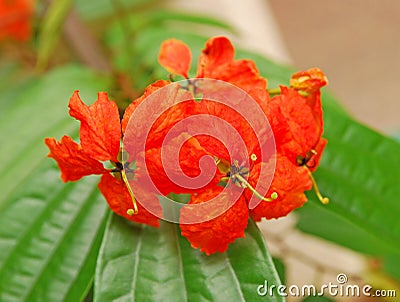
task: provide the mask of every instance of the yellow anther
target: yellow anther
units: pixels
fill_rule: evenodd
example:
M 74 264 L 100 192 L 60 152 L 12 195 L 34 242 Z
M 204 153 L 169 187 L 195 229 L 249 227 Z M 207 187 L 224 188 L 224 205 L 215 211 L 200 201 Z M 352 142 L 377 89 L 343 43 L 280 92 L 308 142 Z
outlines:
M 135 213 L 133 209 L 128 209 L 127 212 L 128 215 L 131 216 L 135 214 Z
M 272 193 L 270 198 L 273 200 L 276 200 L 278 197 L 278 193 L 276 192 L 274 192 Z

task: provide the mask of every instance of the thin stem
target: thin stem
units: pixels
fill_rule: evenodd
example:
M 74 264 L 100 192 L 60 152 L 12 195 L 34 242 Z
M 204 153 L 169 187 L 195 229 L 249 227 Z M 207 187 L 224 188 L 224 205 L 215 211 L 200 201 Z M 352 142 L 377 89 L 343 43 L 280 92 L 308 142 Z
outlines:
M 138 209 L 135 197 L 129 183 L 124 169 L 122 169 L 121 172 L 122 178 L 127 188 L 132 200 L 133 208 L 134 209 L 129 209 L 127 210 L 127 214 L 130 216 L 138 214 Z

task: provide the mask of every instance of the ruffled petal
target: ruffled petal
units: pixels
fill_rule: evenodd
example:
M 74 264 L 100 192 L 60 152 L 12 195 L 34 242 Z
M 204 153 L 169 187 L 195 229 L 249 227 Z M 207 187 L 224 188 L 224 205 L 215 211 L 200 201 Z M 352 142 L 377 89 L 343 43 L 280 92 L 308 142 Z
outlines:
M 131 158 L 134 158 L 145 149 L 157 148 L 161 146 L 166 135 L 175 124 L 187 117 L 188 108 L 186 100 L 190 100 L 192 96 L 190 92 L 184 89 L 178 84 L 172 84 L 164 88 L 169 82 L 158 82 L 148 87 L 144 96 L 133 103 L 129 106 L 127 111 L 124 116 L 123 122 L 124 132 L 124 147 L 130 155 Z
M 214 69 L 222 65 L 230 63 L 234 60 L 235 53 L 234 48 L 230 40 L 225 37 L 215 37 L 210 39 L 206 42 L 206 46 L 203 50 L 198 62 L 198 68 L 197 77 L 202 78 L 202 77 L 209 78 L 214 78 L 212 75 Z
M 254 62 L 250 60 L 234 60 L 234 48 L 230 41 L 225 37 L 218 37 L 210 39 L 206 44 L 206 47 L 199 58 L 198 71 L 197 77 L 211 78 L 228 82 L 242 89 L 252 96 L 266 113 L 266 108 L 269 98 L 267 91 L 267 80 L 260 76 L 259 72 Z
M 140 202 L 137 203 L 138 209 L 138 214 L 134 215 L 128 215 L 127 213 L 128 209 L 132 209 L 132 200 L 126 186 L 122 180 L 116 178 L 109 174 L 104 174 L 101 179 L 98 185 L 98 188 L 105 198 L 111 210 L 117 214 L 129 220 L 140 223 L 150 225 L 155 227 L 159 227 L 159 220 L 158 216 L 162 218 L 162 210 L 160 205 L 156 196 L 150 194 L 146 194 L 139 186 L 139 183 L 135 189 L 136 190 L 141 190 L 140 196 L 145 198 L 147 200 L 141 200 L 146 204 L 146 208 L 150 208 L 151 211 L 157 214 L 156 216 L 145 209 Z
M 216 117 L 216 119 L 208 119 L 207 124 L 213 136 L 205 134 L 196 136 L 202 147 L 208 152 L 220 159 L 223 159 L 229 162 L 233 159 L 241 161 L 248 160 L 248 156 L 254 153 L 259 157 L 260 145 L 267 143 L 268 137 L 268 133 L 271 136 L 267 123 L 267 119 L 260 110 L 256 111 L 254 106 L 247 106 L 246 112 L 251 119 L 249 122 L 243 115 L 233 108 L 224 104 L 212 101 L 202 100 L 193 107 L 193 114 L 199 115 L 199 114 Z M 236 108 L 240 108 L 246 106 L 249 98 L 244 101 L 239 101 L 235 104 Z M 225 123 L 230 125 L 232 127 L 226 127 Z M 243 149 L 241 142 L 245 143 Z
M 146 88 L 142 96 L 141 96 L 135 100 L 126 108 L 121 124 L 122 128 L 122 132 L 125 133 L 127 127 L 129 122 L 132 115 L 135 111 L 138 106 L 150 95 L 159 89 L 166 86 L 171 83 L 170 81 L 160 80 L 159 80 L 155 82 L 146 87 Z
M 78 180 L 84 176 L 95 174 L 102 174 L 106 172 L 102 164 L 83 151 L 82 146 L 76 143 L 68 136 L 64 136 L 59 143 L 53 138 L 46 138 L 45 143 L 50 150 L 48 157 L 55 159 L 61 172 L 61 177 L 64 182 Z
M 81 122 L 80 135 L 81 144 L 86 153 L 98 160 L 102 161 L 111 160 L 116 162 L 120 148 L 121 130 L 120 119 L 117 105 L 108 99 L 107 93 L 103 92 L 98 93 L 98 98 L 96 102 L 89 106 L 83 103 L 79 96 L 78 91 L 75 91 L 70 100 L 69 107 L 71 116 L 77 119 Z
M 230 208 L 226 210 L 220 215 L 210 220 L 203 222 L 191 224 L 181 224 L 185 221 L 205 219 L 209 217 L 213 217 L 213 213 L 226 209 L 227 205 L 231 202 L 232 195 L 228 192 L 221 193 L 224 188 L 216 187 L 214 189 L 210 189 L 198 195 L 193 196 L 189 204 L 181 209 L 181 214 L 180 218 L 182 235 L 187 238 L 193 248 L 198 248 L 208 255 L 218 252 L 225 252 L 229 244 L 233 242 L 238 238 L 244 237 L 244 231 L 248 222 L 248 209 L 244 198 L 240 197 Z M 218 195 L 217 199 L 207 206 L 200 210 L 192 206 L 208 201 Z
M 281 86 L 281 94 L 272 98 L 270 102 L 268 116 L 274 135 L 278 152 L 288 157 L 292 162 L 296 162 L 298 156 L 306 157 L 307 153 L 316 146 L 322 133 L 320 122 L 317 118 L 313 109 L 307 102 L 307 98 L 302 96 L 295 90 Z
M 202 147 L 197 139 L 186 133 L 183 133 L 169 141 L 164 143 L 162 147 L 150 149 L 146 151 L 146 164 L 147 170 L 152 180 L 158 189 L 165 195 L 172 192 L 177 193 L 191 193 L 203 190 L 207 187 L 213 187 L 217 185 L 221 176 L 216 167 L 214 160 L 208 152 Z M 137 163 L 139 169 L 137 175 L 139 182 L 141 179 L 141 174 L 144 169 L 140 169 L 141 159 Z M 209 156 L 209 159 L 203 158 L 205 156 Z
M 267 197 L 270 197 L 273 192 L 275 192 L 279 195 L 277 199 L 269 202 L 265 201 L 261 201 L 254 209 L 250 210 L 250 215 L 257 221 L 261 220 L 262 216 L 268 219 L 283 217 L 295 209 L 302 206 L 307 200 L 304 191 L 309 190 L 312 188 L 311 180 L 305 167 L 300 167 L 293 163 L 283 156 L 278 156 L 276 162 L 275 174 L 271 185 L 268 190 Z M 260 181 L 259 177 L 262 165 L 267 165 L 266 163 L 257 164 L 257 165 L 251 170 L 249 181 L 254 187 L 258 181 Z M 251 195 L 250 191 L 246 189 L 245 194 L 248 200 L 250 199 Z M 264 168 L 269 170 L 268 166 Z
M 175 39 L 170 39 L 163 42 L 161 46 L 158 58 L 160 65 L 164 67 L 169 73 L 180 75 L 188 79 L 188 73 L 190 68 L 191 60 L 191 52 L 189 48 L 186 44 L 179 40 Z

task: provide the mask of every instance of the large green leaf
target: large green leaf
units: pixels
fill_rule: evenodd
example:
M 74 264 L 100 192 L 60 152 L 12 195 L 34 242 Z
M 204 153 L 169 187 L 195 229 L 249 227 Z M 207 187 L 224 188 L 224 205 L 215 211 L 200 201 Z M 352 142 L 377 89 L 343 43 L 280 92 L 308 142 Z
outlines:
M 226 253 L 207 256 L 192 248 L 186 239 L 182 237 L 178 225 L 162 222 L 160 229 L 128 223 L 125 219 L 112 215 L 109 221 L 100 251 L 99 259 L 95 279 L 95 301 L 238 301 L 284 301 L 284 299 L 276 295 L 272 297 L 260 297 L 257 293 L 258 286 L 264 284 L 264 280 L 268 280 L 269 284 L 279 285 L 280 281 L 271 258 L 268 253 L 261 235 L 255 224 L 251 220 L 246 231 L 246 237 L 238 240 L 230 246 Z
M 7 93 L 0 93 L 1 114 L 0 125 L 0 133 L 2 140 L 0 147 L 0 156 L 3 166 L 3 175 L 0 181 L 0 254 L 0 301 L 80 301 L 85 295 L 93 279 L 95 264 L 107 215 L 106 204 L 95 188 L 96 178 L 89 178 L 77 183 L 65 184 L 61 182 L 59 170 L 51 159 L 45 158 L 48 151 L 43 142 L 45 136 L 60 136 L 69 133 L 79 125 L 67 116 L 67 106 L 69 98 L 75 89 L 81 89 L 82 98 L 95 99 L 97 90 L 105 90 L 108 84 L 106 80 L 81 67 L 67 66 L 53 71 L 43 76 L 32 76 L 22 83 L 18 82 L 3 88 Z
M 400 144 L 389 138 L 372 131 L 334 110 L 329 110 L 329 106 L 326 106 L 325 114 L 326 128 L 326 136 L 329 141 L 328 146 L 316 175 L 321 188 L 333 201 L 325 208 L 332 213 L 331 217 L 337 216 L 340 220 L 335 220 L 340 223 L 342 219 L 351 230 L 345 233 L 342 227 L 338 232 L 332 231 L 322 220 L 311 221 L 308 217 L 303 219 L 307 208 L 300 212 L 300 227 L 309 232 L 318 233 L 328 239 L 365 253 L 374 254 L 382 254 L 382 249 L 390 249 L 394 252 L 400 254 L 400 225 L 398 219 L 400 215 L 400 205 L 397 200 L 400 193 L 399 181 L 400 177 Z M 349 237 L 353 229 L 350 225 L 354 225 L 354 231 L 363 234 L 358 241 L 359 236 L 353 238 Z M 330 218 L 330 223 L 336 222 Z M 321 225 L 316 226 L 319 221 Z
M 6 206 L 0 213 L 0 301 L 80 301 L 85 295 L 93 278 L 95 263 L 105 223 L 106 209 L 106 203 L 98 193 L 95 185 L 97 178 L 88 178 L 77 183 L 63 184 L 59 179 L 59 170 L 50 160 L 46 160 L 36 171 L 32 172 L 24 182 L 19 183 L 20 187 L 15 193 L 9 196 Z

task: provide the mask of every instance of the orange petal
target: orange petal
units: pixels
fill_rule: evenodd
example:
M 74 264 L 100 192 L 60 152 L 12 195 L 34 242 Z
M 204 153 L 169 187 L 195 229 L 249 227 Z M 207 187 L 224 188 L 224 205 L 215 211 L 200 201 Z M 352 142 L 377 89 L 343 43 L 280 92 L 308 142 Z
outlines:
M 255 100 L 262 108 L 266 113 L 266 106 L 268 103 L 269 96 L 267 92 L 267 80 L 260 76 L 259 72 L 254 62 L 250 60 L 234 60 L 234 48 L 230 41 L 225 37 L 217 37 L 209 40 L 199 59 L 198 70 L 197 77 L 211 78 L 228 82 L 242 89 L 255 99 Z
M 186 44 L 179 40 L 175 39 L 170 39 L 163 42 L 161 46 L 158 58 L 160 65 L 164 67 L 169 73 L 180 75 L 188 79 L 188 73 L 190 68 L 191 60 L 191 53 L 189 48 Z
M 125 133 L 125 131 L 128 125 L 130 119 L 132 115 L 138 106 L 139 105 L 150 95 L 154 92 L 163 87 L 166 86 L 171 83 L 171 82 L 163 80 L 159 80 L 155 82 L 146 87 L 145 91 L 142 96 L 141 96 L 135 100 L 126 108 L 121 124 L 123 133 Z
M 268 116 L 274 135 L 278 152 L 282 153 L 295 163 L 298 156 L 305 157 L 308 152 L 316 146 L 320 139 L 322 134 L 321 122 L 322 118 L 322 110 L 316 111 L 316 108 L 309 105 L 307 98 L 301 96 L 296 90 L 281 86 L 281 94 L 271 99 L 268 110 Z
M 71 181 L 75 181 L 85 176 L 93 174 L 102 174 L 106 171 L 101 163 L 91 157 L 83 151 L 82 146 L 76 143 L 68 136 L 64 136 L 59 143 L 53 138 L 46 138 L 45 143 L 51 151 L 47 156 L 55 159 L 61 172 L 61 177 L 64 182 Z
M 155 227 L 159 227 L 159 218 L 148 211 L 140 204 L 140 200 L 137 204 L 138 208 L 138 213 L 135 215 L 128 215 L 127 211 L 132 208 L 132 200 L 127 188 L 123 181 L 118 179 L 107 173 L 103 175 L 98 186 L 99 189 L 105 198 L 111 209 L 113 211 L 117 214 L 129 220 L 144 224 L 150 225 Z M 162 210 L 160 205 L 156 196 L 149 194 L 139 194 L 142 196 L 146 196 L 146 201 L 142 200 L 142 202 L 146 202 L 146 207 L 151 207 L 151 211 L 157 213 L 161 217 Z M 136 186 L 135 190 L 140 189 Z
M 104 161 L 109 160 L 118 161 L 117 158 L 120 148 L 121 128 L 118 108 L 116 104 L 108 99 L 107 93 L 103 92 L 98 93 L 98 98 L 96 102 L 89 106 L 85 105 L 79 97 L 78 91 L 75 91 L 70 100 L 69 107 L 71 116 L 76 118 L 81 122 L 80 133 L 80 138 L 81 144 L 86 153 L 97 160 Z
M 123 118 L 122 125 L 124 128 L 124 147 L 132 159 L 145 150 L 161 146 L 166 135 L 174 125 L 188 116 L 188 107 L 186 100 L 190 100 L 192 96 L 190 92 L 184 89 L 178 84 L 174 84 L 163 87 L 170 83 L 166 81 L 159 81 L 149 86 L 144 95 L 129 106 Z
M 195 137 L 190 137 L 187 133 L 183 133 L 169 141 L 164 143 L 162 147 L 150 149 L 146 151 L 146 167 L 149 174 L 156 186 L 162 193 L 166 195 L 172 192 L 177 193 L 190 193 L 198 191 L 196 184 L 203 189 L 207 186 L 208 187 L 217 185 L 221 176 L 218 172 L 213 158 L 210 156 L 209 161 L 202 161 L 202 171 L 200 168 L 200 160 L 205 156 L 210 154 L 203 148 Z M 143 169 L 138 169 L 138 177 L 140 182 L 140 173 Z M 164 172 L 168 170 L 168 175 Z M 176 163 L 174 160 L 176 157 Z
M 295 209 L 303 205 L 307 200 L 307 199 L 303 191 L 312 189 L 312 184 L 308 175 L 307 171 L 304 167 L 300 167 L 293 163 L 285 157 L 278 155 L 276 162 L 275 174 L 268 192 L 267 197 L 268 197 L 274 192 L 278 193 L 278 198 L 276 200 L 269 202 L 261 201 L 255 208 L 250 211 L 251 216 L 257 221 L 261 220 L 262 216 L 268 219 L 283 217 Z M 265 163 L 257 164 L 251 171 L 249 181 L 254 186 L 259 181 L 263 181 L 258 178 L 261 170 L 261 165 L 265 165 Z M 250 192 L 246 189 L 245 193 L 249 200 L 251 192 Z
M 261 112 L 252 110 L 256 108 L 245 103 L 249 98 L 241 100 L 237 100 L 236 104 L 237 108 L 247 106 L 246 113 L 253 119 L 249 122 L 243 115 L 233 108 L 222 103 L 207 100 L 203 100 L 199 103 L 195 103 L 193 107 L 192 114 L 200 115 L 199 114 L 216 117 L 219 119 L 207 119 L 206 124 L 212 131 L 215 136 L 205 134 L 196 136 L 202 147 L 218 158 L 231 162 L 230 155 L 236 159 L 246 158 L 248 154 L 255 153 L 260 143 L 256 134 L 255 129 L 259 130 L 259 134 L 267 131 L 266 118 Z M 243 151 L 237 139 L 234 139 L 229 129 L 220 124 L 219 118 L 230 125 L 238 134 L 238 139 L 243 140 L 244 144 L 247 149 L 247 153 Z M 261 136 L 262 140 L 265 138 Z
M 244 231 L 247 225 L 248 219 L 248 209 L 245 200 L 241 197 L 227 210 L 219 216 L 210 220 L 204 222 L 192 224 L 182 224 L 182 221 L 188 221 L 192 219 L 205 219 L 214 211 L 219 211 L 226 208 L 226 205 L 229 204 L 231 196 L 228 191 L 221 194 L 223 188 L 219 187 L 215 187 L 214 189 L 210 189 L 196 196 L 192 196 L 190 203 L 182 208 L 180 218 L 182 235 L 188 239 L 193 248 L 198 248 L 208 255 L 218 252 L 225 252 L 229 244 L 235 241 L 237 238 L 244 237 Z M 199 211 L 196 207 L 192 207 L 191 205 L 199 204 L 209 200 L 218 195 L 217 200 L 212 202 L 210 205 Z
M 206 46 L 203 50 L 198 63 L 198 72 L 197 77 L 202 78 L 200 77 L 213 78 L 215 77 L 210 76 L 213 72 L 214 69 L 222 65 L 227 64 L 233 62 L 235 54 L 233 46 L 229 39 L 225 37 L 215 37 L 210 39 L 206 42 Z

